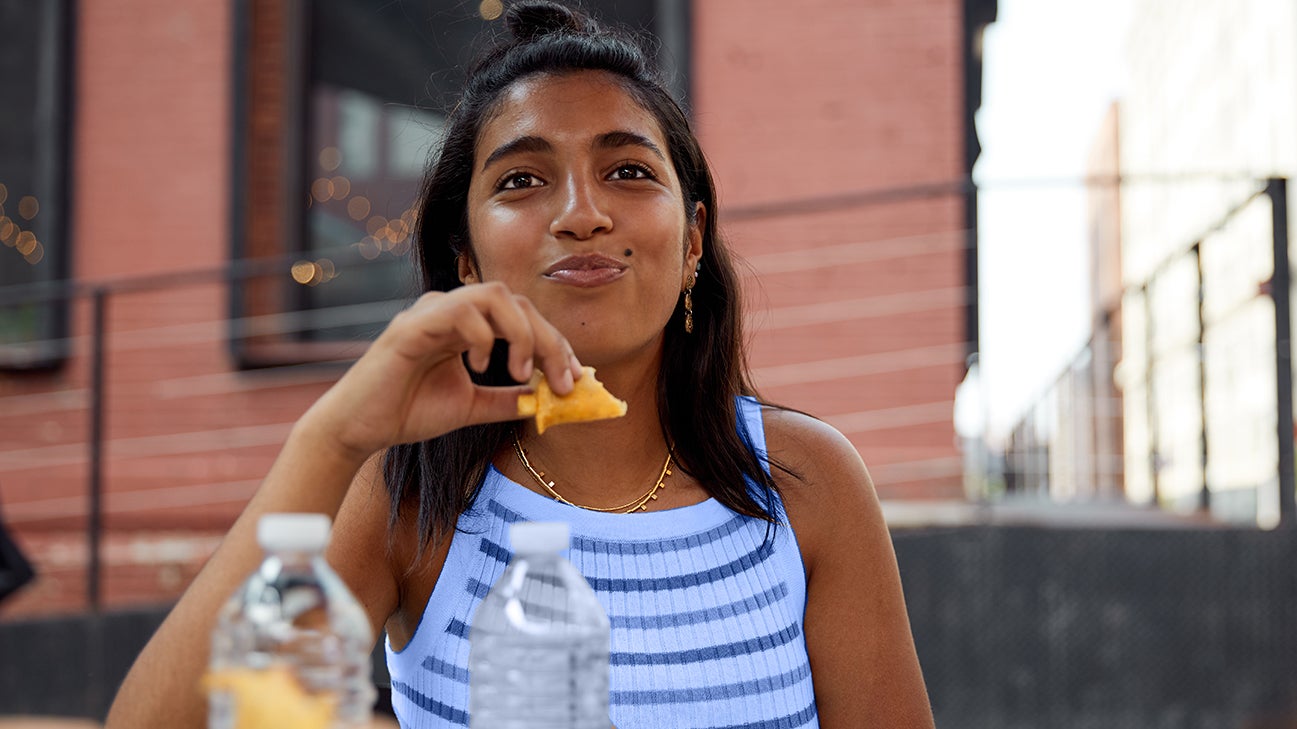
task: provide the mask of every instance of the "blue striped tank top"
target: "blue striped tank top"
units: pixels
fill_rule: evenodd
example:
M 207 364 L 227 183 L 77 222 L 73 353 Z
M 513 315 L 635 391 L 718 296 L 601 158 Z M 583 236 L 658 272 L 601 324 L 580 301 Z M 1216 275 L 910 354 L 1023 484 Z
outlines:
M 571 525 L 572 542 L 567 557 L 592 585 L 611 621 L 610 712 L 618 729 L 685 727 L 692 729 L 788 729 L 819 726 L 803 630 L 806 589 L 805 574 L 796 539 L 786 520 L 768 535 L 766 522 L 739 515 L 712 499 L 679 509 L 631 514 L 605 514 L 567 506 L 524 488 L 491 468 L 473 508 L 461 517 L 445 563 L 413 639 L 399 653 L 386 646 L 394 710 L 403 729 L 467 727 L 469 630 L 474 612 L 509 561 L 507 526 L 516 521 L 564 521 Z M 739 400 L 739 429 L 756 453 L 765 454 L 760 406 L 749 398 Z

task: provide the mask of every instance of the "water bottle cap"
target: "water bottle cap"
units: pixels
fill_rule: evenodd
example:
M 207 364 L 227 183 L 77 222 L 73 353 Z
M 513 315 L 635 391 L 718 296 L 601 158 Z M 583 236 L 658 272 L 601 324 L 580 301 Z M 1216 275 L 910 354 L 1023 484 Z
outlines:
M 329 541 L 331 522 L 327 515 L 315 513 L 273 513 L 263 515 L 258 522 L 257 537 L 259 545 L 266 551 L 322 551 Z
M 570 547 L 570 529 L 568 523 L 550 522 L 522 522 L 510 525 L 510 538 L 513 550 L 518 553 L 560 552 Z

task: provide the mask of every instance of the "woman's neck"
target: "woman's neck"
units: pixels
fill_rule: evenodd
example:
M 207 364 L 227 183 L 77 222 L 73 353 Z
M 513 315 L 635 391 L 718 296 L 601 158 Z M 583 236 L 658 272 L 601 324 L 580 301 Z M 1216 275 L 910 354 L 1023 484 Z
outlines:
M 606 508 L 634 502 L 651 490 L 662 474 L 669 447 L 660 424 L 657 402 L 657 361 L 597 367 L 597 375 L 610 393 L 628 402 L 627 414 L 621 418 L 556 426 L 539 435 L 530 421 L 523 421 L 517 437 L 529 463 L 565 500 L 580 506 Z M 658 497 L 646 506 L 651 510 L 664 506 L 668 508 L 702 500 L 696 492 L 698 486 L 674 466 L 665 478 Z M 501 471 L 529 489 L 553 498 L 520 461 L 511 442 L 497 456 L 495 463 Z

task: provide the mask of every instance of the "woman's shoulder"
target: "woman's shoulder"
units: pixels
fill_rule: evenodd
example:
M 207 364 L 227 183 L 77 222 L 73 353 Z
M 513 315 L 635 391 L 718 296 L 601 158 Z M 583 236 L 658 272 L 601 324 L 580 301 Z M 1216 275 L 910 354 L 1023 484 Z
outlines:
M 409 509 L 401 509 L 395 521 L 391 517 L 390 500 L 383 472 L 382 453 L 369 458 L 356 475 L 337 516 L 328 556 L 330 563 L 374 618 L 381 618 L 394 646 L 402 646 L 413 634 L 444 562 L 450 542 L 448 538 L 427 546 L 420 552 L 419 525 Z
M 831 425 L 804 412 L 768 405 L 761 408 L 767 449 L 772 459 L 797 473 L 803 482 L 840 482 L 843 476 L 868 479 L 867 470 L 856 448 L 844 435 Z
M 865 464 L 855 446 L 833 426 L 805 413 L 773 406 L 764 406 L 763 413 L 767 451 L 772 464 L 777 464 L 772 472 L 780 489 L 790 524 L 796 534 L 809 575 L 816 560 L 834 545 L 840 534 L 857 532 L 863 528 L 885 529 L 873 484 Z

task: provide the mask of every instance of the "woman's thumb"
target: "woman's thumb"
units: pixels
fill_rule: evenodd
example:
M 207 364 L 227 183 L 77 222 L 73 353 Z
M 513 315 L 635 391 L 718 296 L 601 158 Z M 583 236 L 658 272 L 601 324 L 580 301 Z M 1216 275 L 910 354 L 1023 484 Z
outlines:
M 489 387 L 475 385 L 474 404 L 467 424 L 479 424 L 510 421 L 519 419 L 518 396 L 532 392 L 528 386 Z

